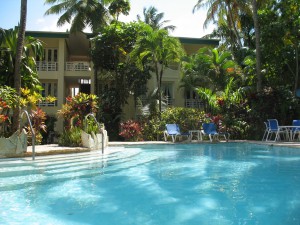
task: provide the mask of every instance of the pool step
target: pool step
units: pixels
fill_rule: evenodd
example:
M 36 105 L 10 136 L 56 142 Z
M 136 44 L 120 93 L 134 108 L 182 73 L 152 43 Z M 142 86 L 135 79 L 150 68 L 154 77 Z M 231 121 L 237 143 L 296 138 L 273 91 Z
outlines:
M 154 156 L 142 159 L 137 158 L 141 151 L 140 149 L 130 149 L 129 151 L 115 152 L 111 154 L 101 155 L 98 153 L 84 153 L 68 155 L 63 155 L 47 157 L 37 157 L 36 161 L 22 160 L 24 159 L 14 160 L 11 165 L 7 160 L 4 162 L 0 161 L 0 189 L 5 190 L 21 189 L 30 185 L 42 184 L 50 182 L 58 182 L 62 180 L 68 180 L 94 176 L 101 176 L 109 173 L 110 174 L 126 173 L 127 170 L 136 166 L 149 163 L 157 158 Z

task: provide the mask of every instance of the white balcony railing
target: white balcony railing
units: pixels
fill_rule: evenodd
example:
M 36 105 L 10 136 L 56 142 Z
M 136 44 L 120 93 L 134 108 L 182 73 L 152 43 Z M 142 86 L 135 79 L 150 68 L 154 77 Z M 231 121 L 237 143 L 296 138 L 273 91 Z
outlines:
M 185 99 L 185 107 L 190 108 L 202 108 L 203 106 L 203 102 L 202 104 L 201 100 L 197 99 Z
M 50 62 L 42 61 L 38 61 L 36 62 L 37 70 L 38 71 L 57 71 L 58 68 L 57 63 L 58 62 Z
M 77 61 L 75 62 L 66 62 L 66 71 L 90 71 L 90 66 L 88 62 L 81 62 Z
M 50 105 L 50 107 L 57 106 L 57 101 L 51 102 L 46 101 L 42 101 L 37 104 L 38 107 L 47 106 L 49 107 Z

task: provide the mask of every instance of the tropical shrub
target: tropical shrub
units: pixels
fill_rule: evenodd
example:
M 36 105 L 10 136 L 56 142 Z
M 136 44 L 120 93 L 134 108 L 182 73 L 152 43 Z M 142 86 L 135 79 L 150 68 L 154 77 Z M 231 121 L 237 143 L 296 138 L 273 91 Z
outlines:
M 46 114 L 41 108 L 37 108 L 33 110 L 32 109 L 29 115 L 29 116 L 31 120 L 32 127 L 34 131 L 35 135 L 35 144 L 41 144 L 42 142 L 42 133 L 40 132 L 47 132 L 47 127 L 45 123 L 46 119 Z M 29 123 L 25 128 L 29 136 L 33 135 L 32 134 Z M 32 139 L 28 138 L 28 145 L 31 145 L 32 143 Z
M 46 115 L 46 117 L 45 124 L 47 128 L 47 132 L 42 131 L 41 133 L 42 135 L 42 144 L 47 144 L 52 143 L 50 144 L 57 143 L 57 142 L 55 138 L 56 136 L 57 138 L 58 134 L 59 133 L 55 132 L 55 124 L 57 120 L 57 118 L 56 116 L 52 116 Z
M 84 120 L 86 116 L 90 113 L 96 113 L 97 111 L 98 105 L 98 98 L 96 95 L 83 93 L 78 93 L 76 96 L 72 97 L 70 96 L 66 98 L 66 102 L 62 107 L 62 109 L 58 111 L 58 116 L 64 118 L 65 120 L 66 126 L 66 130 L 70 130 L 72 126 L 79 127 L 79 128 L 84 129 Z
M 185 132 L 189 130 L 197 130 L 201 128 L 202 123 L 207 121 L 207 118 L 205 112 L 200 109 L 191 108 L 173 107 L 174 108 L 169 108 L 162 113 L 161 116 L 161 122 L 163 125 L 173 123 L 179 124 L 180 127 L 182 132 Z
M 263 135 L 265 128 L 264 122 L 268 119 L 272 118 L 276 118 L 279 122 L 279 124 L 287 125 L 291 124 L 293 119 L 296 119 L 300 117 L 299 98 L 296 98 L 291 91 L 287 88 L 282 86 L 275 88 L 267 87 L 262 90 L 264 91 L 249 94 L 248 99 L 249 103 L 249 107 L 247 115 L 245 117 L 246 121 L 251 125 L 248 135 L 247 139 L 256 139 L 260 140 Z
M 4 135 L 5 125 L 6 123 L 9 119 L 8 115 L 5 112 L 9 107 L 5 101 L 1 98 L 0 99 L 0 136 L 3 136 Z
M 77 147 L 82 145 L 81 138 L 81 131 L 80 127 L 73 127 L 71 128 L 63 131 L 59 138 L 58 143 L 60 146 L 64 146 Z
M 16 107 L 17 103 L 17 102 L 19 98 L 15 90 L 15 89 L 12 88 L 7 86 L 1 86 L 0 89 L 0 136 L 7 137 L 9 137 L 11 135 L 10 128 L 11 123 L 9 115 L 10 114 L 10 110 Z
M 85 120 L 86 116 L 91 113 L 96 113 L 98 108 L 98 98 L 96 95 L 83 93 L 79 93 L 73 97 L 67 97 L 66 102 L 62 107 L 62 109 L 58 111 L 58 116 L 65 119 L 65 130 L 59 138 L 59 145 L 68 146 L 81 146 L 81 135 L 79 131 L 83 130 L 86 132 L 91 134 L 91 132 L 97 133 L 98 129 L 96 124 L 90 119 Z
M 203 122 L 208 122 L 210 118 L 208 118 L 206 114 L 200 109 L 189 108 L 177 107 L 168 108 L 162 112 L 161 117 L 158 116 L 154 117 L 142 117 L 140 120 L 142 125 L 143 131 L 143 139 L 149 141 L 162 140 L 163 136 L 163 132 L 166 124 L 174 123 L 179 124 L 182 132 L 185 132 L 189 130 L 199 130 L 201 127 Z
M 122 137 L 127 141 L 139 141 L 143 140 L 142 137 L 142 130 L 143 130 L 139 122 L 137 121 L 129 120 L 125 122 L 120 124 L 120 128 L 121 132 L 118 134 Z

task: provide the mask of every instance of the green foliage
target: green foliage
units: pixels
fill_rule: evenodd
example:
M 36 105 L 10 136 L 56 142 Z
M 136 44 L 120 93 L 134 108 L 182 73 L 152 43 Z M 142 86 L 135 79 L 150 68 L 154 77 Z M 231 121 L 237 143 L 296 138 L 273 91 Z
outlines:
M 218 90 L 220 91 L 224 89 L 231 78 L 242 80 L 241 79 L 240 69 L 236 62 L 232 60 L 232 54 L 227 51 L 220 52 L 218 49 L 200 48 L 197 53 L 190 56 L 184 58 L 182 64 L 182 79 L 183 85 L 180 87 L 184 87 L 187 90 L 192 90 L 196 87 L 210 88 L 212 90 Z
M 129 56 L 137 39 L 138 34 L 143 31 L 144 24 L 135 22 L 125 23 L 115 21 L 109 26 L 103 28 L 101 34 L 93 40 L 92 55 L 94 66 L 96 79 L 95 80 L 95 86 L 96 94 L 100 97 L 101 105 L 103 112 L 101 119 L 105 124 L 110 135 L 110 140 L 118 140 L 119 136 L 118 133 L 119 125 L 122 114 L 122 107 L 126 104 L 129 97 L 133 95 L 134 99 L 141 95 L 145 94 L 147 90 L 146 85 L 147 82 L 150 77 L 150 68 L 146 65 L 141 68 L 137 68 L 134 62 L 128 60 Z
M 158 13 L 158 11 L 155 7 L 151 6 L 148 9 L 146 8 L 143 9 L 143 20 L 142 20 L 140 15 L 137 16 L 138 20 L 141 21 L 142 21 L 149 25 L 155 30 L 164 29 L 169 31 L 173 31 L 176 27 L 172 25 L 165 26 L 165 24 L 169 22 L 169 20 L 166 20 L 162 21 L 163 17 L 164 17 L 164 13 Z
M 35 135 L 35 144 L 41 144 L 42 142 L 42 132 L 47 132 L 47 127 L 45 123 L 46 119 L 46 113 L 40 108 L 35 108 L 37 109 L 32 109 L 29 115 L 29 116 L 31 120 L 32 127 L 34 131 Z M 32 135 L 29 123 L 25 128 L 26 128 L 28 135 L 30 136 Z M 33 144 L 31 142 L 32 139 L 28 138 L 28 143 L 29 145 Z
M 45 12 L 45 15 L 58 14 L 56 15 L 63 13 L 59 18 L 57 22 L 57 26 L 61 26 L 67 23 L 71 23 L 71 32 L 82 31 L 87 27 L 91 27 L 92 31 L 96 31 L 96 30 L 101 28 L 101 26 L 106 25 L 108 21 L 109 16 L 108 11 L 105 7 L 103 1 L 93 0 L 84 1 L 60 0 L 45 0 L 45 4 L 53 5 Z
M 85 119 L 88 114 L 97 112 L 98 104 L 98 96 L 91 94 L 79 93 L 73 97 L 67 97 L 66 102 L 62 107 L 62 109 L 58 111 L 58 116 L 59 116 L 65 119 L 65 129 L 59 138 L 59 145 L 68 146 L 81 146 L 81 135 L 80 131 L 83 130 L 89 133 L 93 132 L 97 134 L 99 129 L 94 121 L 93 123 L 91 118 Z
M 81 140 L 81 131 L 80 127 L 72 127 L 71 129 L 65 130 L 64 131 L 60 136 L 58 142 L 58 143 L 60 146 L 64 146 L 77 147 L 82 145 Z
M 182 131 L 185 132 L 189 130 L 198 129 L 201 127 L 202 122 L 206 120 L 206 116 L 203 110 L 193 108 L 189 108 L 173 107 L 174 108 L 169 108 L 162 113 L 161 118 L 161 123 L 165 125 L 166 124 L 175 123 L 179 124 Z
M 55 131 L 55 124 L 57 120 L 56 116 L 52 116 L 46 115 L 46 117 L 45 124 L 47 128 L 47 132 L 41 132 L 42 136 L 42 144 L 52 144 L 54 143 L 54 139 L 57 135 Z
M 199 109 L 187 108 L 177 107 L 172 108 L 168 108 L 161 113 L 161 120 L 158 116 L 154 117 L 143 117 L 139 120 L 142 125 L 143 133 L 144 140 L 151 141 L 158 140 L 162 140 L 163 134 L 164 129 L 166 124 L 175 123 L 179 124 L 182 132 L 187 132 L 185 131 L 191 130 L 200 129 L 203 122 L 207 122 L 207 116 L 204 112 Z
M 96 113 L 98 106 L 98 98 L 97 96 L 92 94 L 79 93 L 75 96 L 70 98 L 70 96 L 66 98 L 66 102 L 62 107 L 62 109 L 58 111 L 58 116 L 64 118 L 66 123 L 66 130 L 70 130 L 73 126 L 78 127 L 81 129 L 84 129 L 84 121 L 86 116 L 90 113 Z
M 140 32 L 134 48 L 130 54 L 131 59 L 135 62 L 137 67 L 142 68 L 144 64 L 150 65 L 156 76 L 157 87 L 159 95 L 159 112 L 163 111 L 162 110 L 162 99 L 161 90 L 162 80 L 164 73 L 165 68 L 169 66 L 172 63 L 179 63 L 181 58 L 184 54 L 182 46 L 178 38 L 172 37 L 169 35 L 167 31 L 163 29 L 157 30 L 148 25 L 145 24 L 143 32 Z
M 251 127 L 248 138 L 251 137 L 255 139 L 261 139 L 263 132 L 265 128 L 263 122 L 265 122 L 267 119 L 274 118 L 278 119 L 279 123 L 284 125 L 291 124 L 293 119 L 299 119 L 300 113 L 299 99 L 294 97 L 293 93 L 283 86 L 280 86 L 276 88 L 265 88 L 262 92 L 258 93 L 253 93 L 248 96 L 249 106 L 247 114 L 247 120 Z
M 115 0 L 113 1 L 112 1 L 108 9 L 109 9 L 109 13 L 115 17 L 116 16 L 118 21 L 118 18 L 121 12 L 124 15 L 128 15 L 130 10 L 130 2 L 127 0 Z
M 95 134 L 99 133 L 100 129 L 100 124 L 96 123 L 95 119 L 91 117 L 89 117 L 85 119 L 84 131 L 89 134 L 95 133 L 93 134 Z
M 17 51 L 18 27 L 14 29 L 4 30 L 0 30 L 1 41 L 0 46 L 0 85 L 6 85 L 12 87 L 14 86 L 13 76 L 15 64 L 15 59 Z M 32 37 L 26 36 L 24 42 L 23 53 L 22 57 L 21 66 L 21 75 L 22 83 L 21 81 L 23 87 L 38 91 L 41 90 L 41 86 L 38 77 L 36 68 L 35 57 L 43 55 L 43 49 L 41 41 Z

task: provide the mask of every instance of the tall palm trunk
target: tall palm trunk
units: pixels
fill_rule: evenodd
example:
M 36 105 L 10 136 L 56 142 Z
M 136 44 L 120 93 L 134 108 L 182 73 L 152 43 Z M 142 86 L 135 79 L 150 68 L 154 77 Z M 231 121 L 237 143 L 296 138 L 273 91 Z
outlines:
M 155 62 L 155 71 L 156 75 L 157 87 L 157 92 L 159 104 L 159 116 L 161 113 L 162 108 L 161 103 L 162 98 L 161 95 L 161 88 L 160 75 L 158 67 L 158 62 Z
M 296 43 L 295 48 L 295 61 L 296 65 L 295 72 L 295 81 L 294 92 L 296 96 L 296 92 L 298 88 L 299 76 L 299 56 L 298 47 Z
M 19 27 L 20 25 L 18 36 L 17 47 L 14 70 L 14 87 L 16 91 L 19 96 L 21 95 L 21 73 L 20 75 L 22 57 L 25 35 L 26 24 L 27 10 L 27 0 L 21 0 L 20 24 Z M 20 103 L 18 100 L 18 103 L 14 111 L 13 116 L 13 131 L 19 130 L 18 129 L 20 125 Z
M 238 47 L 242 47 L 242 45 L 238 30 L 237 29 L 235 23 L 234 19 L 233 21 L 232 9 L 230 5 L 230 2 L 225 3 L 227 4 L 228 9 L 228 13 L 230 21 L 231 26 L 232 24 L 233 31 L 236 37 L 238 45 L 240 46 Z
M 257 13 L 258 9 L 257 4 L 257 0 L 252 0 L 253 15 L 253 19 L 255 31 L 255 35 L 256 53 L 256 64 L 257 82 L 257 90 L 259 93 L 262 89 L 262 81 L 261 64 L 261 58 L 260 39 L 260 31 L 258 19 L 258 15 Z

